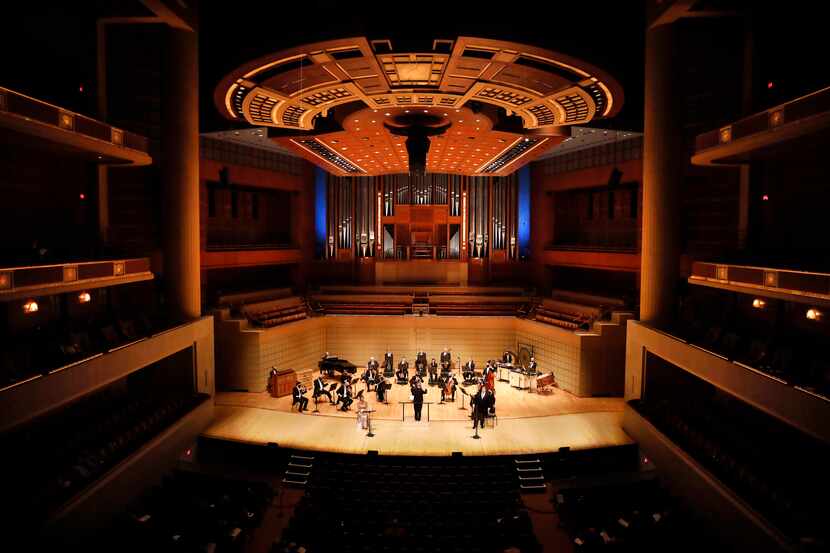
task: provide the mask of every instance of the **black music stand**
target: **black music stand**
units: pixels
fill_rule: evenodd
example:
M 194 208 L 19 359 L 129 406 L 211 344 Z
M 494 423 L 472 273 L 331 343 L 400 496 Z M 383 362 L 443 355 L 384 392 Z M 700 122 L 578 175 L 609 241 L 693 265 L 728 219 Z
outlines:
M 463 386 L 459 386 L 458 388 L 462 393 L 465 397 L 470 395 L 464 390 Z M 459 408 L 461 410 L 466 410 L 465 402 L 462 398 L 461 405 Z
M 367 415 L 367 423 L 368 431 L 366 435 L 366 436 L 371 438 L 375 436 L 373 432 L 372 431 L 371 414 L 375 412 L 376 411 L 372 409 L 364 411 Z

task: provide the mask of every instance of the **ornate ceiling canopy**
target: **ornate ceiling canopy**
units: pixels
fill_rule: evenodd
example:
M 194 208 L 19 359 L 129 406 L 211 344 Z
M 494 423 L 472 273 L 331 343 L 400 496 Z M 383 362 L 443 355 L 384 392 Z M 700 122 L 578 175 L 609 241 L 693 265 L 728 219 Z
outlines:
M 619 83 L 599 69 L 569 56 L 523 44 L 473 37 L 434 41 L 432 52 L 394 52 L 389 41 L 372 41 L 359 37 L 308 44 L 262 57 L 236 69 L 222 80 L 215 92 L 215 102 L 223 115 L 232 120 L 271 128 L 270 137 L 334 174 L 359 176 L 406 172 L 409 162 L 400 126 L 417 114 L 441 121 L 441 132 L 430 132 L 426 171 L 474 175 L 507 175 L 569 137 L 569 127 L 612 116 L 622 107 L 623 95 Z

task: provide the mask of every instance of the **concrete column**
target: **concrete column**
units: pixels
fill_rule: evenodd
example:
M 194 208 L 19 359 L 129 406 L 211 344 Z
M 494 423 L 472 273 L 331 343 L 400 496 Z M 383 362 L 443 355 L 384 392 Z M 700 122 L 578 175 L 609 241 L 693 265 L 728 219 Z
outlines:
M 163 270 L 167 301 L 173 313 L 190 319 L 201 315 L 199 213 L 199 119 L 198 44 L 196 32 L 169 28 L 168 37 L 162 95 L 161 163 L 163 198 L 164 257 Z
M 681 91 L 677 90 L 675 69 L 679 61 L 676 55 L 673 25 L 666 24 L 647 30 L 646 47 L 643 162 L 643 201 L 640 315 L 642 321 L 658 325 L 671 320 L 676 300 L 676 287 L 679 277 L 681 216 L 681 189 L 687 157 L 683 136 L 682 114 L 678 100 Z

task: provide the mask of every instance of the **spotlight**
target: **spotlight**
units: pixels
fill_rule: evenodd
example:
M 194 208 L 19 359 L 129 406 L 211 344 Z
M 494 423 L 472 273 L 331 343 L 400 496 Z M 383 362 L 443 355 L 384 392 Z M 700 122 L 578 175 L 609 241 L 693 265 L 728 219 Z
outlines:
M 23 312 L 26 314 L 31 314 L 36 312 L 40 309 L 38 304 L 35 300 L 31 299 L 26 301 L 23 305 Z
M 91 302 L 91 296 L 89 292 L 85 291 L 84 291 L 78 294 L 78 302 L 82 304 Z
M 753 299 L 752 306 L 757 309 L 762 309 L 766 306 L 766 302 L 762 299 L 758 298 L 754 298 L 756 299 Z
M 819 310 L 815 308 L 809 308 L 806 313 L 806 318 L 810 320 L 817 321 L 821 320 L 824 314 Z

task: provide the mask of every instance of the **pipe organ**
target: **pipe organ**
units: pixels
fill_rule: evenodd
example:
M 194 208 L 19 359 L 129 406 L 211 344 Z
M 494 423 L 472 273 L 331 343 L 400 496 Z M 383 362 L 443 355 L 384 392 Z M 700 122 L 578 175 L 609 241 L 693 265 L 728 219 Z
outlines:
M 468 176 L 449 174 L 427 174 L 418 176 L 395 174 L 370 177 L 343 177 L 327 175 L 327 230 L 328 244 L 326 258 L 341 260 L 374 257 L 402 260 L 417 259 L 447 259 L 492 258 L 495 262 L 518 259 L 517 235 L 518 231 L 518 180 L 515 174 L 504 177 Z

